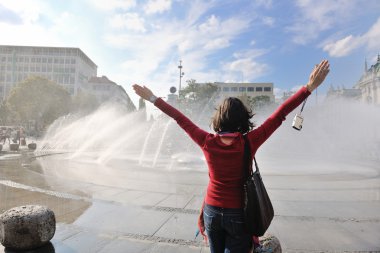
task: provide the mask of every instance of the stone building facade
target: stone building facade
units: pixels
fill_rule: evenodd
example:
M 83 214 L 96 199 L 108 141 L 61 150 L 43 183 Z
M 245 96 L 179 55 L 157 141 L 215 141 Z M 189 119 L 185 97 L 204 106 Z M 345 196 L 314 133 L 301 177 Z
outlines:
M 87 82 L 90 77 L 97 76 L 97 65 L 84 53 L 79 48 L 59 47 L 16 46 L 4 45 L 0 45 L 0 101 L 6 98 L 9 92 L 14 86 L 30 76 L 39 76 L 44 77 L 61 85 L 72 95 L 75 95 L 81 88 L 83 84 Z
M 136 109 L 133 103 L 123 87 L 110 80 L 105 76 L 99 77 L 92 77 L 89 79 L 87 84 L 83 86 L 85 91 L 90 93 L 96 96 L 97 100 L 101 103 L 108 102 L 114 102 L 125 105 L 131 112 Z
M 269 97 L 270 102 L 274 103 L 275 99 L 273 87 L 273 83 L 233 83 L 215 82 L 214 85 L 217 85 L 220 97 L 221 100 L 227 97 L 252 97 L 252 98 L 261 96 L 265 96 Z
M 365 70 L 363 74 L 359 80 L 356 84 L 354 88 L 362 90 L 361 91 L 361 100 L 367 103 L 371 104 L 380 105 L 380 55 L 378 55 L 377 60 L 377 62 L 369 68 L 367 68 L 367 63 L 365 63 Z

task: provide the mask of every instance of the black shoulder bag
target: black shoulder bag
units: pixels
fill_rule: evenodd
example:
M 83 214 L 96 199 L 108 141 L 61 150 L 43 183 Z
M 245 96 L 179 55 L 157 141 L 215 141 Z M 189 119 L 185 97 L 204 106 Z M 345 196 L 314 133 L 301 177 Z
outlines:
M 273 207 L 264 185 L 261 177 L 257 163 L 255 157 L 253 158 L 255 163 L 256 170 L 253 172 L 252 166 L 252 162 L 251 153 L 249 142 L 246 136 L 244 136 L 245 143 L 244 150 L 244 171 L 245 175 L 244 179 L 244 212 L 245 224 L 247 232 L 252 235 L 256 236 L 260 236 L 264 235 L 270 224 L 274 216 L 274 212 Z

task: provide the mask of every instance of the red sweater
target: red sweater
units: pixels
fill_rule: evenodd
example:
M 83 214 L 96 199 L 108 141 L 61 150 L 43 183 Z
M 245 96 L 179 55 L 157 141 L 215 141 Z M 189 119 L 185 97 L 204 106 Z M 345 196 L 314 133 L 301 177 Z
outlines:
M 243 167 L 244 139 L 241 133 L 234 133 L 228 134 L 234 137 L 232 143 L 227 145 L 222 142 L 219 134 L 208 133 L 197 126 L 189 119 L 179 111 L 160 98 L 155 101 L 155 106 L 166 114 L 174 119 L 178 124 L 192 139 L 196 143 L 200 146 L 205 156 L 208 165 L 209 173 L 209 182 L 205 202 L 210 205 L 218 207 L 229 208 L 242 208 Z M 264 123 L 247 134 L 250 144 L 253 157 L 258 149 L 284 121 L 286 116 L 303 102 L 311 93 L 303 86 L 298 92 L 286 100 Z

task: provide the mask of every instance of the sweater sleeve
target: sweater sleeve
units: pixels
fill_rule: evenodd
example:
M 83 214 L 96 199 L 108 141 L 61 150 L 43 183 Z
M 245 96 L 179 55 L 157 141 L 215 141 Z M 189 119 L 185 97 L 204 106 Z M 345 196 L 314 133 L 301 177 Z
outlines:
M 154 104 L 159 109 L 170 117 L 174 119 L 182 129 L 184 129 L 187 134 L 192 138 L 192 140 L 202 147 L 204 143 L 206 138 L 209 133 L 203 130 L 196 125 L 188 118 L 175 108 L 170 105 L 160 98 L 158 98 Z
M 286 118 L 287 115 L 296 108 L 311 94 L 306 87 L 303 87 L 298 90 L 298 92 L 293 95 L 286 100 L 283 104 L 279 106 L 273 114 L 269 116 L 264 123 L 252 131 L 248 133 L 248 137 L 250 142 L 251 148 L 254 154 L 257 150 L 272 134 L 282 123 Z

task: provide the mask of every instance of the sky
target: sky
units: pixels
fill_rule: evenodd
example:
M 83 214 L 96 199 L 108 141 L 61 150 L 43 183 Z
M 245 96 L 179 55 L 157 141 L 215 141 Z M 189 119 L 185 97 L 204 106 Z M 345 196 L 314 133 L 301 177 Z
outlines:
M 198 82 L 273 82 L 277 98 L 285 91 L 294 90 L 307 83 L 312 67 L 323 59 L 329 59 L 332 70 L 319 91 L 322 96 L 330 86 L 352 88 L 363 73 L 365 59 L 369 65 L 375 64 L 380 48 L 380 0 L 321 0 L 317 1 L 305 0 L 212 0 L 208 1 L 160 0 L 0 0 L 0 45 L 16 45 L 78 47 L 98 65 L 98 76 L 104 75 L 124 88 L 136 104 L 137 98 L 131 87 L 134 83 L 143 84 L 149 87 L 159 96 L 166 96 L 172 86 L 179 87 L 179 61 L 182 60 L 183 70 L 182 88 L 192 78 Z

